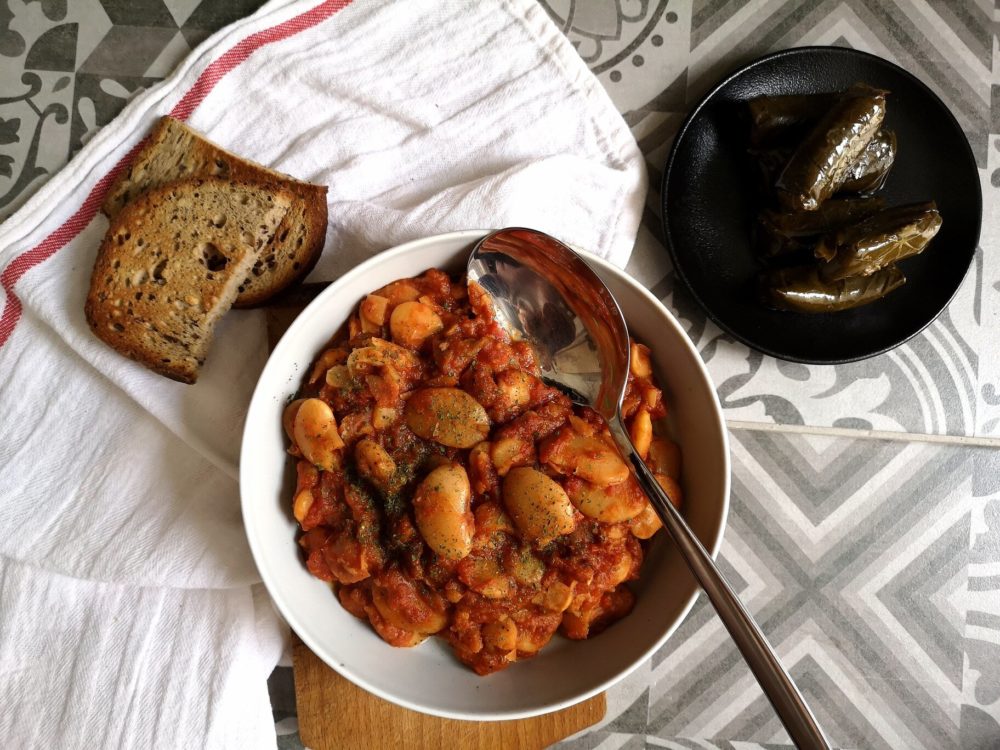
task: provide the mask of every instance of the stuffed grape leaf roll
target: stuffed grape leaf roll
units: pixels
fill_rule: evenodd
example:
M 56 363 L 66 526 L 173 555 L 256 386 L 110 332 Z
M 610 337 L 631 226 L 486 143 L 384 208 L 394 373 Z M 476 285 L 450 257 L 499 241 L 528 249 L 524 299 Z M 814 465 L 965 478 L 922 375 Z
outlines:
M 847 226 L 823 238 L 817 245 L 814 252 L 817 258 L 826 262 L 819 265 L 823 280 L 834 281 L 850 277 L 870 275 L 885 267 L 922 252 L 941 227 L 942 220 L 934 201 L 893 207 L 880 212 L 855 225 Z
M 857 83 L 847 91 L 816 124 L 795 150 L 781 174 L 776 185 L 779 203 L 784 209 L 792 211 L 814 211 L 841 188 L 850 176 L 851 169 L 881 127 L 886 111 L 885 92 Z
M 760 291 L 763 303 L 776 309 L 807 313 L 835 312 L 867 304 L 883 297 L 901 286 L 905 283 L 905 277 L 897 267 L 892 266 L 865 277 L 854 277 L 833 281 L 826 281 L 820 277 L 819 269 L 813 266 L 776 269 L 761 278 Z

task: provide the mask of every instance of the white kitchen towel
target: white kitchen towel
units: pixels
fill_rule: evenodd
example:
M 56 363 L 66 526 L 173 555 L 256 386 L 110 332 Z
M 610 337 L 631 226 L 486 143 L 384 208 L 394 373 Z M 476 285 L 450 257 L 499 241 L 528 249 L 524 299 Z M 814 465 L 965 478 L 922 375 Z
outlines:
M 220 590 L 130 587 L 71 579 L 0 558 L 0 706 L 0 736 L 4 748 L 30 749 L 97 748 L 243 748 L 274 747 L 274 723 L 270 714 L 266 681 L 283 648 L 278 622 L 261 585 Z
M 400 242 L 444 231 L 512 225 L 534 226 L 625 265 L 639 223 L 646 186 L 641 154 L 613 104 L 544 11 L 529 0 L 467 2 L 340 0 L 297 2 L 272 0 L 253 16 L 223 30 L 204 43 L 164 82 L 139 96 L 0 228 L 0 414 L 0 606 L 0 746 L 119 747 L 274 747 L 273 729 L 249 732 L 268 711 L 262 679 L 273 662 L 277 624 L 258 607 L 245 605 L 258 578 L 241 529 L 236 478 L 243 416 L 266 354 L 262 312 L 237 310 L 224 317 L 197 386 L 184 386 L 155 375 L 112 351 L 89 333 L 82 311 L 93 260 L 108 223 L 97 211 L 115 173 L 160 116 L 173 113 L 227 148 L 298 177 L 329 185 L 329 223 L 325 253 L 310 278 L 329 281 L 360 260 Z M 45 621 L 46 649 L 29 624 L 54 609 L 59 615 Z

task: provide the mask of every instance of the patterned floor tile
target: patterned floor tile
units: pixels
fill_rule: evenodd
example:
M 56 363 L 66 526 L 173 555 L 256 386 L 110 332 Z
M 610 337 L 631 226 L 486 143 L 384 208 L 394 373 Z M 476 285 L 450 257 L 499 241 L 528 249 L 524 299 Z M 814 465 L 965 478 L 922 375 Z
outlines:
M 786 743 L 731 742 L 727 741 L 713 741 L 691 738 L 677 738 L 665 739 L 657 737 L 647 737 L 647 750 L 655 748 L 665 748 L 669 750 L 794 750 L 794 746 Z
M 645 734 L 633 734 L 610 731 L 593 731 L 562 742 L 554 746 L 560 750 L 644 750 L 648 747 Z
M 978 380 L 977 433 L 984 436 L 1000 437 L 1000 251 L 1000 145 L 1000 135 L 992 135 L 988 166 L 983 176 L 984 210 L 988 216 L 984 223 L 981 245 L 985 250 L 982 257 L 983 275 L 981 306 L 982 324 L 978 350 L 983 353 Z M 994 106 L 996 114 L 1000 118 L 1000 85 L 995 86 L 997 102 Z M 1000 67 L 1000 53 L 997 62 Z
M 103 75 L 110 77 L 142 75 L 154 62 L 164 47 L 173 39 L 177 32 L 176 28 L 166 27 L 114 25 L 101 42 L 79 69 L 80 73 Z
M 683 75 L 687 64 L 686 52 L 690 33 L 690 8 L 674 0 L 655 0 L 639 3 L 582 2 L 577 0 L 539 0 L 541 4 L 573 43 L 581 57 L 598 77 L 621 112 L 630 112 L 661 93 L 663 81 L 672 81 Z
M 213 32 L 240 19 L 251 15 L 263 4 L 263 0 L 240 0 L 208 1 L 204 0 L 191 9 L 184 21 L 179 25 L 185 29 L 197 29 Z M 189 0 L 168 0 L 167 4 L 172 7 L 176 5 L 181 9 L 189 8 L 192 4 Z
M 172 73 L 179 63 L 190 54 L 192 47 L 181 31 L 177 30 L 169 41 L 165 44 L 151 64 L 147 67 L 143 74 L 144 76 L 159 79 L 164 78 Z
M 132 96 L 167 76 L 191 49 L 218 29 L 257 10 L 264 0 L 75 0 L 71 3 L 0 0 L 0 222 L 12 213 L 53 174 L 58 171 L 95 131 L 112 120 Z
M 73 95 L 71 74 L 49 71 L 24 70 L 15 80 L 7 81 L 0 95 L 0 219 L 13 210 L 49 176 L 57 171 L 65 161 L 65 154 L 50 148 L 50 144 L 68 141 L 70 132 L 69 115 Z
M 68 145 L 70 155 L 74 154 L 102 127 L 110 122 L 132 98 L 156 83 L 160 79 L 141 75 L 135 76 L 120 74 L 109 76 L 78 71 L 75 76 L 74 101 L 70 139 Z
M 980 479 L 1000 467 L 1000 453 L 986 449 L 900 442 L 845 439 L 741 430 L 731 433 L 734 470 L 731 514 L 722 551 L 722 566 L 803 690 L 835 746 L 874 748 L 959 748 L 965 666 L 966 599 L 971 523 Z M 674 637 L 652 660 L 648 733 L 668 740 L 675 737 L 767 743 L 786 742 L 788 738 L 723 628 L 702 599 Z
M 975 501 L 972 514 L 971 550 L 965 606 L 967 610 L 965 629 L 963 703 L 961 717 L 961 747 L 978 750 L 1000 746 L 1000 457 L 994 455 L 980 459 L 974 479 Z
M 989 89 L 993 55 L 990 11 L 975 0 L 927 3 L 911 0 L 888 3 L 877 0 L 813 0 L 791 3 L 774 0 L 763 2 L 739 3 L 706 1 L 693 3 L 689 79 L 696 97 L 737 61 L 752 59 L 760 54 L 792 46 L 844 43 L 850 46 L 865 49 L 902 65 L 927 83 L 947 103 L 965 129 L 981 166 L 985 163 L 990 106 Z
M 161 27 L 176 28 L 176 21 L 165 3 L 161 0 L 100 0 L 102 5 L 110 19 L 115 26 L 135 27 Z
M 980 348 L 984 353 L 979 380 L 978 432 L 983 435 L 1000 436 L 1000 326 L 1000 253 L 996 252 L 1000 244 L 1000 4 L 996 4 L 995 14 L 994 53 L 991 97 L 992 111 L 990 143 L 987 168 L 983 178 L 985 220 L 981 245 L 988 250 L 984 255 L 983 312 L 983 333 Z
M 68 9 L 65 3 L 14 4 L 9 0 L 0 0 L 0 220 L 6 217 L 66 162 L 65 145 L 70 137 L 69 114 L 73 99 L 73 75 L 76 65 L 76 51 L 81 39 L 89 39 L 89 26 L 78 16 L 78 9 Z M 101 26 L 99 16 L 93 24 Z
M 268 691 L 271 698 L 273 716 L 276 730 L 278 750 L 302 750 L 303 746 L 299 737 L 296 705 L 295 698 L 293 670 L 289 667 L 278 666 L 268 680 Z

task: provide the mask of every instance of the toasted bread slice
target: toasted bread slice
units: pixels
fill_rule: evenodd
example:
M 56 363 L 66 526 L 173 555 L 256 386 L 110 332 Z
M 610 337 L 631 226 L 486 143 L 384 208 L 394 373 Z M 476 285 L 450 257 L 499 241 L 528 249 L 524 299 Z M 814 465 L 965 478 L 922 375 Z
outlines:
M 240 289 L 235 307 L 250 307 L 260 304 L 304 277 L 313 268 L 324 247 L 328 215 L 325 186 L 302 182 L 238 156 L 212 143 L 178 120 L 165 115 L 153 130 L 146 145 L 136 157 L 130 168 L 119 177 L 107 194 L 102 210 L 112 220 L 127 203 L 150 189 L 181 179 L 213 176 L 242 181 L 278 184 L 293 192 L 294 199 L 284 219 Z
M 283 188 L 214 178 L 181 181 L 148 191 L 121 210 L 109 227 L 98 253 L 85 306 L 85 315 L 93 333 L 117 351 L 172 379 L 193 384 L 207 354 L 216 322 L 230 308 L 239 288 L 287 212 L 295 196 Z

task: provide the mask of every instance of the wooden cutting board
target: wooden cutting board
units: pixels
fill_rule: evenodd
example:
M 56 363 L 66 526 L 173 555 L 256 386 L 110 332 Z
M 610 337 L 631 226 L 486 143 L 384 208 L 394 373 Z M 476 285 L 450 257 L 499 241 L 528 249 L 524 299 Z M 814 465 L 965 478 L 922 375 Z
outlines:
M 360 747 L 399 750 L 436 750 L 443 747 L 458 747 L 469 750 L 540 750 L 597 723 L 607 713 L 604 693 L 564 710 L 529 719 L 503 722 L 476 722 L 441 719 L 402 708 L 377 697 L 356 686 L 329 667 L 293 634 L 293 668 L 300 740 L 310 750 L 349 750 Z M 303 285 L 266 310 L 269 348 L 273 348 L 294 319 L 325 285 Z
M 541 750 L 600 721 L 607 711 L 604 693 L 564 710 L 531 719 L 500 722 L 476 722 L 441 719 L 402 708 L 368 693 L 342 677 L 323 662 L 293 635 L 293 667 L 300 740 L 310 750 L 346 750 L 352 748 L 387 748 L 407 750 L 428 750 L 451 747 L 473 750 Z

